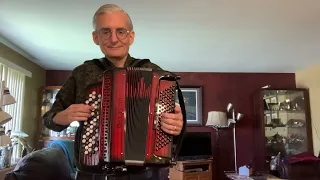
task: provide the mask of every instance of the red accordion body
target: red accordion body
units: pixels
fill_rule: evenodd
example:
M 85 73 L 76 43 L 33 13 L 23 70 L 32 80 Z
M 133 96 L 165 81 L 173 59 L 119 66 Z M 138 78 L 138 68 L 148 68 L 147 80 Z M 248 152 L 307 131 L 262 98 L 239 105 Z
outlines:
M 172 149 L 173 147 L 172 136 L 164 132 L 160 127 L 160 119 L 163 112 L 174 112 L 176 96 L 176 78 L 170 72 L 162 71 L 156 71 L 145 68 L 121 68 L 105 71 L 103 75 L 103 83 L 92 85 L 88 91 L 86 104 L 96 107 L 88 121 L 84 122 L 81 132 L 79 155 L 81 164 L 88 166 L 111 165 L 134 165 L 157 164 L 167 165 L 172 163 L 173 154 Z

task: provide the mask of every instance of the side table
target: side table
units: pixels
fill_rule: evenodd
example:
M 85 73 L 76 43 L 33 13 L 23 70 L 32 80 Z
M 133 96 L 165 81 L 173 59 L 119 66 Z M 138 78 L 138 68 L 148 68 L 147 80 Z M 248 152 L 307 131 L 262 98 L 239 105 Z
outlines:
M 251 178 L 252 177 L 238 175 L 237 173 L 231 172 L 225 172 L 226 177 L 231 180 L 255 180 Z
M 241 176 L 236 173 L 232 172 L 225 172 L 226 177 L 230 179 L 231 180 L 284 180 L 282 179 L 281 179 L 270 174 L 263 173 L 259 176 L 249 176 L 251 177 L 245 176 Z

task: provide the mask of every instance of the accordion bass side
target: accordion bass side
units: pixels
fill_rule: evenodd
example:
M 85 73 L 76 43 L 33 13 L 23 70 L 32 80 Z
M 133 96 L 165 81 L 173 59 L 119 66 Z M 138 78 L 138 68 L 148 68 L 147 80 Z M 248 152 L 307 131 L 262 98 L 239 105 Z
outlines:
M 160 124 L 161 114 L 165 112 L 174 112 L 176 98 L 177 78 L 172 73 L 164 71 L 156 71 L 144 68 L 118 68 L 111 70 L 105 71 L 103 75 L 103 83 L 92 85 L 88 90 L 87 99 L 85 103 L 93 106 L 95 110 L 91 112 L 91 117 L 81 125 L 79 152 L 79 160 L 82 165 L 92 167 L 112 167 L 122 165 L 133 165 L 137 166 L 146 165 L 169 165 L 174 163 L 173 152 L 173 136 L 166 133 L 161 129 Z

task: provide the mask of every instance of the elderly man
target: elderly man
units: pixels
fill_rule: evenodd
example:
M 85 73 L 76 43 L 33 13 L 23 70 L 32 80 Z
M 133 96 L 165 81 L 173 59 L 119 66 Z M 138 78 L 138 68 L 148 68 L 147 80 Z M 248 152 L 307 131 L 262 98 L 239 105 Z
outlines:
M 88 85 L 102 81 L 102 75 L 103 69 L 110 69 L 114 67 L 125 67 L 132 66 L 139 62 L 139 60 L 134 58 L 129 55 L 129 47 L 134 41 L 135 33 L 134 33 L 132 21 L 127 13 L 117 5 L 107 4 L 100 7 L 96 12 L 93 18 L 93 22 L 94 30 L 92 34 L 94 43 L 99 46 L 105 57 L 100 59 L 99 58 L 100 67 L 93 60 L 89 60 L 80 65 L 73 70 L 70 76 L 60 90 L 52 107 L 43 117 L 44 123 L 47 128 L 56 131 L 61 131 L 69 126 L 70 123 L 74 121 L 86 121 L 90 116 L 92 106 L 85 105 L 85 90 Z M 175 136 L 175 138 L 180 139 L 185 128 L 185 124 L 183 122 L 183 118 L 180 107 L 177 105 L 175 108 L 175 113 L 164 113 L 161 120 L 161 126 L 162 130 Z M 122 177 L 108 177 L 108 179 L 150 179 L 158 173 L 152 173 L 144 168 L 134 168 L 134 170 L 129 168 L 129 175 Z M 101 175 L 92 175 L 79 172 L 77 178 L 78 179 L 106 179 Z M 150 62 L 142 66 L 160 70 L 160 67 Z M 74 153 L 78 155 L 78 151 Z

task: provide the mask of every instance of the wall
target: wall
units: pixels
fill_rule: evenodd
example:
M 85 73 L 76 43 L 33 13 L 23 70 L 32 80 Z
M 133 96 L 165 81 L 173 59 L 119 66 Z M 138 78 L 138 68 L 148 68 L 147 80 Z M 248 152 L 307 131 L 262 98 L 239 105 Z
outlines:
M 34 146 L 36 141 L 37 121 L 38 121 L 37 117 L 40 110 L 39 105 L 40 100 L 39 97 L 39 90 L 40 86 L 44 86 L 45 82 L 46 70 L 41 67 L 27 59 L 13 50 L 1 43 L 0 44 L 0 57 L 12 62 L 25 69 L 32 73 L 32 78 L 26 77 L 25 84 L 25 94 L 23 106 L 22 121 L 22 131 L 26 132 L 29 136 L 28 141 Z
M 305 88 L 309 88 L 310 98 L 311 115 L 312 125 L 313 143 L 314 149 L 314 153 L 317 157 L 318 156 L 320 149 L 320 134 L 317 133 L 320 129 L 320 113 L 319 109 L 320 105 L 320 83 L 319 79 L 320 75 L 320 65 L 316 66 L 314 66 L 309 68 L 298 71 L 295 73 L 296 79 L 296 83 L 297 87 Z
M 238 111 L 242 112 L 245 116 L 242 122 L 237 125 L 237 135 L 238 165 L 240 166 L 250 162 L 253 158 L 253 122 L 255 121 L 253 111 L 253 93 L 258 90 L 263 86 L 270 85 L 275 88 L 295 88 L 295 74 L 265 73 L 185 73 L 177 73 L 182 77 L 180 84 L 182 85 L 196 85 L 203 86 L 203 125 L 206 121 L 208 111 L 215 110 L 225 110 L 227 105 L 229 102 L 233 103 Z M 233 152 L 232 129 L 222 129 L 220 136 L 220 153 L 218 169 L 221 173 L 226 170 L 233 170 Z M 47 71 L 46 85 L 62 85 L 70 73 L 70 71 Z M 198 132 L 201 131 L 207 131 L 212 132 L 212 143 L 216 144 L 216 133 L 212 128 L 204 127 L 188 127 L 188 131 Z

